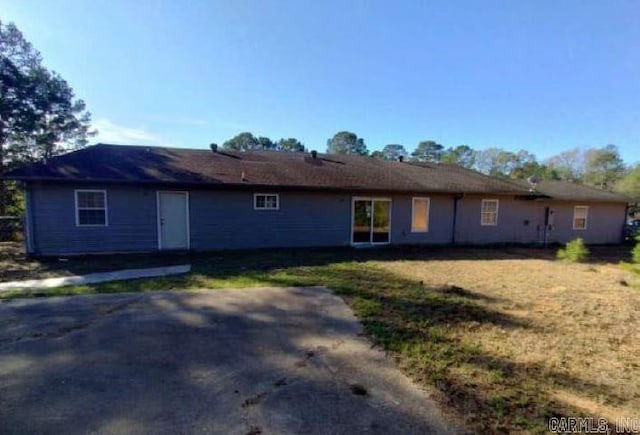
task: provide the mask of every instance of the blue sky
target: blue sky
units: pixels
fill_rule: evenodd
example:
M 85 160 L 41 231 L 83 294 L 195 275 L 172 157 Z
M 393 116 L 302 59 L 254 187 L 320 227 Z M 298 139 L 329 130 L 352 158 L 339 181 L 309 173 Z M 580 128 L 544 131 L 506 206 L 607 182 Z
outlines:
M 350 130 L 363 137 L 371 151 L 390 143 L 402 143 L 410 150 L 421 140 L 433 139 L 447 146 L 467 144 L 480 150 L 491 146 L 532 151 L 541 159 L 572 147 L 598 147 L 614 142 L 628 162 L 640 160 L 640 1 L 588 1 L 379 1 L 233 0 L 226 1 L 0 0 L 0 20 L 15 22 L 42 54 L 48 67 L 60 72 L 87 103 L 103 142 L 200 147 L 225 140 L 244 130 L 274 138 L 297 137 L 311 149 L 325 150 L 327 138 L 341 130 Z

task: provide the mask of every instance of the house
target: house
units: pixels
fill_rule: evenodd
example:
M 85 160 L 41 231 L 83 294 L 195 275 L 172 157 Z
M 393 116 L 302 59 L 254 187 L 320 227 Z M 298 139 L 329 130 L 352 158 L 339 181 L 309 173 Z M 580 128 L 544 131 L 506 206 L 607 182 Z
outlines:
M 26 241 L 29 254 L 61 255 L 114 252 L 151 252 L 161 250 L 214 250 L 248 248 L 410 244 L 472 244 L 565 242 L 579 236 L 591 244 L 620 243 L 628 199 L 612 193 L 564 182 L 542 182 L 536 185 L 493 178 L 455 165 L 382 161 L 370 157 L 265 151 L 251 152 L 234 152 L 212 149 L 187 149 L 99 144 L 11 171 L 5 178 L 23 182 L 26 195 Z

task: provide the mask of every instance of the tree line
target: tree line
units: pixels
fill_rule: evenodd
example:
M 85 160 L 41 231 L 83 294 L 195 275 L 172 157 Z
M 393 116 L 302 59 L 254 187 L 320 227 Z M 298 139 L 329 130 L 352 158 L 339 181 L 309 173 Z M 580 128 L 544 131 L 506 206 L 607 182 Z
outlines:
M 301 152 L 305 151 L 305 146 L 298 140 L 294 138 L 283 138 L 277 141 L 274 141 L 267 137 L 261 136 L 256 137 L 251 132 L 243 132 L 224 142 L 222 147 L 227 150 L 244 151 L 267 150 L 291 152 Z
M 525 150 L 513 151 L 495 147 L 480 150 L 476 150 L 467 145 L 463 145 L 446 148 L 434 141 L 422 141 L 411 154 L 407 156 L 409 160 L 455 164 L 496 177 L 516 179 L 562 180 L 585 184 L 608 190 L 615 190 L 630 194 L 640 198 L 640 164 L 631 165 L 624 162 L 617 147 L 611 144 L 598 148 L 581 149 L 577 148 L 568 149 L 543 160 L 538 160 L 534 154 Z M 399 153 L 397 145 L 384 147 L 379 156 L 384 159 L 393 158 L 394 154 Z
M 640 198 L 640 164 L 626 164 L 620 155 L 618 148 L 611 144 L 598 148 L 583 149 L 577 148 L 565 150 L 540 162 L 532 152 L 524 150 L 512 151 L 495 147 L 477 150 L 467 145 L 447 147 L 433 140 L 420 141 L 410 153 L 403 144 L 388 144 L 378 151 L 369 152 L 364 139 L 349 131 L 341 131 L 328 139 L 326 152 L 330 154 L 353 154 L 393 161 L 402 159 L 410 162 L 454 164 L 500 178 L 525 179 L 533 177 L 539 180 L 563 180 L 595 186 L 602 189 L 619 191 L 628 194 L 634 198 Z M 292 138 L 275 142 L 265 137 L 256 137 L 246 131 L 223 143 L 225 149 L 241 151 L 258 150 L 306 151 L 305 147 L 299 140 Z

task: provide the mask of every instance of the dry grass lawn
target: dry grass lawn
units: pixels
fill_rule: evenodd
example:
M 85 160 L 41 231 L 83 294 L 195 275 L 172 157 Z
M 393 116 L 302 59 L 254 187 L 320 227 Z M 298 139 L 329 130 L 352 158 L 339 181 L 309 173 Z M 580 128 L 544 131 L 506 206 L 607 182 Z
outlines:
M 448 379 L 455 387 L 476 392 L 466 411 L 472 413 L 475 405 L 482 405 L 482 399 L 494 402 L 504 401 L 505 410 L 511 408 L 514 401 L 538 407 L 546 402 L 550 415 L 564 409 L 567 414 L 576 411 L 586 415 L 604 417 L 613 422 L 619 417 L 638 417 L 640 407 L 640 290 L 629 285 L 635 278 L 618 266 L 609 264 L 583 265 L 536 259 L 511 259 L 487 261 L 467 260 L 450 261 L 444 260 L 427 262 L 405 261 L 377 264 L 381 268 L 408 278 L 422 281 L 430 288 L 452 288 L 454 292 L 465 292 L 489 313 L 499 313 L 499 322 L 468 321 L 455 324 L 451 329 L 461 341 L 478 344 L 487 363 L 479 364 L 475 358 L 450 369 Z M 523 421 L 523 429 L 529 426 Z
M 326 285 L 343 296 L 363 322 L 366 331 L 375 343 L 384 348 L 413 379 L 429 387 L 451 413 L 465 421 L 470 430 L 481 432 L 546 432 L 549 417 L 581 415 L 606 418 L 614 424 L 616 417 L 639 417 L 640 408 L 640 270 L 619 265 L 619 260 L 628 258 L 627 248 L 603 248 L 594 250 L 593 262 L 588 264 L 568 264 L 554 260 L 555 250 L 466 248 L 412 249 L 404 248 L 381 250 L 276 250 L 194 255 L 190 258 L 194 272 L 188 276 L 64 288 L 35 295 L 207 288 L 288 285 Z M 25 293 L 13 293 L 0 296 L 15 297 Z M 91 259 L 98 266 L 100 259 Z

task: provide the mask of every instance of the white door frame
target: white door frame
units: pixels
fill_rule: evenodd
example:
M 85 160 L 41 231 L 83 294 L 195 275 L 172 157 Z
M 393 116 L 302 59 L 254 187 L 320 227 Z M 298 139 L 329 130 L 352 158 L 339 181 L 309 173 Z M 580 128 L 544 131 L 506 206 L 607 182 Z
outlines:
M 160 203 L 160 197 L 162 193 L 184 194 L 185 198 L 186 216 L 185 214 L 186 223 L 187 247 L 186 249 L 190 250 L 190 219 L 189 208 L 190 200 L 188 191 L 159 190 L 156 193 L 157 219 L 157 233 L 158 249 L 162 251 L 162 237 Z
M 393 202 L 391 198 L 385 197 L 352 197 L 351 212 L 351 232 L 350 237 L 351 245 L 357 246 L 364 245 L 385 245 L 391 243 L 392 225 L 392 214 Z M 353 230 L 354 230 L 355 201 L 371 201 L 372 205 L 372 209 L 370 227 L 370 237 L 369 242 L 354 242 L 353 238 L 354 234 Z M 389 238 L 387 242 L 372 242 L 373 232 L 373 220 L 374 216 L 373 209 L 373 203 L 376 201 L 384 201 L 389 202 Z

